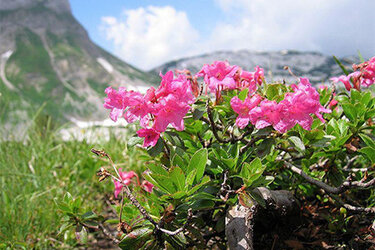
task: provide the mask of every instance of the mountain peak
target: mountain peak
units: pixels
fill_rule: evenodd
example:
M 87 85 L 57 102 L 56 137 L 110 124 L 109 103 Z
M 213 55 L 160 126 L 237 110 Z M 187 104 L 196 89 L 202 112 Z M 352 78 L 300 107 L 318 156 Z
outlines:
M 8 10 L 25 9 L 32 8 L 39 5 L 43 5 L 47 8 L 59 13 L 68 12 L 70 13 L 71 11 L 70 5 L 68 0 L 1 0 L 0 5 L 0 10 Z

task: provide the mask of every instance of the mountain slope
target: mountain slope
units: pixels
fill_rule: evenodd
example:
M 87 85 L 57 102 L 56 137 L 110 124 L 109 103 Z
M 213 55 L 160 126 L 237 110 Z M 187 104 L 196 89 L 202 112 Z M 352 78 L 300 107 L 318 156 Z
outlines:
M 216 60 L 226 60 L 231 64 L 239 65 L 246 70 L 253 70 L 256 65 L 262 66 L 265 70 L 266 79 L 280 81 L 284 80 L 289 81 L 295 81 L 295 79 L 288 71 L 284 70 L 284 66 L 289 66 L 295 75 L 303 77 L 308 77 L 313 83 L 326 82 L 330 77 L 342 74 L 341 70 L 334 60 L 332 56 L 326 56 L 320 53 L 314 52 L 283 51 L 275 52 L 257 52 L 245 50 L 241 50 L 236 52 L 230 51 L 222 51 L 181 59 L 164 64 L 150 71 L 154 73 L 164 72 L 175 69 L 188 69 L 194 72 L 198 72 L 204 64 L 211 63 Z M 344 65 L 350 66 L 354 62 L 359 60 L 354 57 L 340 58 Z
M 83 28 L 72 15 L 68 0 L 0 0 L 0 100 L 3 112 L 3 119 L 8 123 L 18 123 L 31 117 L 30 111 L 35 109 L 45 103 L 44 112 L 59 120 L 66 121 L 72 117 L 82 119 L 102 119 L 106 113 L 102 106 L 105 87 L 111 85 L 117 87 L 121 85 L 131 89 L 142 90 L 155 80 L 154 75 L 143 72 L 127 64 L 103 50 L 92 42 Z

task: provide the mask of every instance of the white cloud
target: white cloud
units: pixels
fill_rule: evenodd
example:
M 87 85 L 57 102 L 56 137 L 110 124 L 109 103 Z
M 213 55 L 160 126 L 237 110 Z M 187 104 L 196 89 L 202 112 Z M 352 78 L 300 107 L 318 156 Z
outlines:
M 101 29 L 105 33 L 107 40 L 112 40 L 115 46 L 115 52 L 124 60 L 142 69 L 149 69 L 169 60 L 178 58 L 190 55 L 195 48 L 196 43 L 199 36 L 197 31 L 191 25 L 185 12 L 177 11 L 172 7 L 168 6 L 162 7 L 147 6 L 149 7 L 130 10 L 125 11 L 123 18 L 119 19 L 114 17 L 103 17 Z
M 372 19 L 375 6 L 375 1 L 369 0 L 316 0 L 212 0 L 221 7 L 222 13 L 218 10 L 216 23 L 212 23 L 212 31 L 208 34 L 198 34 L 199 27 L 193 27 L 184 11 L 177 11 L 172 6 L 160 7 L 151 6 L 125 11 L 122 18 L 108 17 L 102 17 L 102 27 L 107 39 L 112 41 L 115 46 L 115 53 L 128 62 L 143 69 L 149 69 L 170 60 L 217 50 L 233 50 L 244 49 L 269 51 L 274 50 L 292 49 L 306 51 L 319 51 L 330 55 L 334 54 L 339 56 L 354 55 L 359 49 L 366 58 L 375 55 L 375 23 Z
M 219 23 L 215 28 L 210 40 L 207 44 L 215 43 L 215 49 L 237 49 L 242 48 L 264 50 L 294 49 L 301 50 L 314 50 L 329 54 L 346 55 L 355 54 L 358 49 L 364 54 L 368 56 L 375 54 L 375 24 L 372 20 L 373 12 L 375 8 L 375 1 L 361 0 L 354 2 L 350 0 L 297 0 L 215 0 L 228 17 L 232 17 L 233 22 L 227 23 Z

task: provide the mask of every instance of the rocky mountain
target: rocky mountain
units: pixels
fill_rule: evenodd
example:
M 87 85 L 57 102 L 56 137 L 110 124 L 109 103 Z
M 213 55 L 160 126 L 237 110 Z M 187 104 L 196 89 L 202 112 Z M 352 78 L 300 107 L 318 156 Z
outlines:
M 216 60 L 226 60 L 231 64 L 239 65 L 246 70 L 253 70 L 256 65 L 265 68 L 265 75 L 268 80 L 281 81 L 295 81 L 295 78 L 283 67 L 289 66 L 293 73 L 298 76 L 308 77 L 312 83 L 319 83 L 326 82 L 330 77 L 342 74 L 342 71 L 331 56 L 327 56 L 316 52 L 303 52 L 286 50 L 274 52 L 259 52 L 244 50 L 238 51 L 221 51 L 172 61 L 162 65 L 150 71 L 156 73 L 162 72 L 164 73 L 169 70 L 180 69 L 188 69 L 195 73 L 199 71 L 204 64 L 211 63 Z M 353 56 L 339 59 L 345 65 L 349 67 L 351 66 L 353 62 L 358 62 L 357 58 Z
M 130 89 L 141 90 L 156 79 L 152 74 L 143 72 L 125 63 L 102 49 L 93 43 L 85 30 L 72 15 L 68 0 L 0 0 L 0 119 L 8 124 L 21 122 L 30 119 L 38 107 L 45 103 L 43 111 L 57 119 L 65 121 L 75 117 L 81 120 L 90 119 L 100 119 L 106 116 L 107 112 L 102 108 L 104 90 L 108 85 L 117 86 L 126 86 Z

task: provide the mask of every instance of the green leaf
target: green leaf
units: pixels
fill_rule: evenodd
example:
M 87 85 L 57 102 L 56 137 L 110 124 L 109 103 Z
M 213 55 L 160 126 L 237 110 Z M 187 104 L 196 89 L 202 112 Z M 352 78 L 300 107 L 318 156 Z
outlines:
M 339 60 L 336 56 L 333 56 L 333 57 L 335 61 L 339 66 L 345 74 L 346 75 L 350 74 L 349 73 L 347 69 L 345 67 Z
M 305 150 L 305 146 L 300 138 L 296 136 L 290 136 L 288 139 L 293 146 L 300 152 L 304 152 Z
M 360 60 L 361 63 L 365 62 L 365 61 L 359 49 L 358 51 L 358 56 Z
M 193 118 L 194 120 L 198 120 L 205 114 L 206 110 L 202 107 L 200 108 L 198 108 L 194 109 L 193 114 Z
M 245 100 L 248 94 L 249 90 L 250 89 L 246 88 L 244 89 L 238 94 L 238 98 L 243 101 Z
M 360 102 L 366 106 L 369 104 L 372 98 L 371 92 L 365 92 L 362 94 L 362 98 Z
M 72 223 L 70 222 L 65 222 L 67 223 L 63 223 L 60 228 L 58 234 L 59 235 L 61 235 L 63 233 L 72 226 Z
M 188 194 L 184 191 L 179 191 L 170 196 L 173 197 L 171 198 L 178 200 L 182 198 Z
M 275 139 L 273 138 L 265 138 L 256 148 L 257 152 L 256 153 L 258 157 L 262 158 L 267 156 L 271 151 L 272 147 L 275 143 Z
M 247 187 L 250 187 L 254 181 L 261 177 L 266 167 L 267 166 L 263 166 L 260 159 L 259 158 L 255 158 L 250 164 L 245 162 L 242 167 L 240 174 L 244 182 Z
M 195 179 L 196 173 L 197 170 L 195 169 L 193 169 L 188 175 L 186 178 L 185 189 L 189 189 L 193 183 Z
M 204 176 L 202 179 L 201 183 L 200 183 L 196 185 L 188 191 L 188 195 L 192 195 L 193 194 L 204 185 L 208 183 L 210 180 L 211 179 L 207 176 Z
M 250 191 L 249 194 L 251 197 L 252 198 L 260 205 L 264 208 L 266 207 L 266 203 L 263 197 L 259 191 L 258 189 L 254 189 Z
M 203 176 L 206 165 L 208 158 L 208 152 L 206 148 L 202 148 L 195 153 L 191 159 L 189 164 L 187 173 L 189 173 L 194 169 L 196 169 L 196 174 L 195 178 L 196 182 L 200 182 L 199 181 L 202 177 Z
M 372 163 L 375 163 L 375 149 L 370 147 L 365 147 L 361 149 L 358 151 L 364 154 L 370 159 Z
M 280 94 L 279 89 L 280 84 L 267 84 L 266 91 L 266 93 L 267 99 L 271 100 L 275 100 L 278 95 Z
M 154 157 L 160 154 L 163 150 L 164 146 L 161 138 L 159 138 L 156 145 L 147 150 L 148 154 L 152 157 Z
M 173 157 L 172 162 L 172 166 L 178 166 L 186 172 L 187 167 L 187 163 L 177 154 L 176 153 Z
M 68 191 L 64 196 L 63 200 L 64 200 L 65 203 L 69 204 L 73 202 L 74 200 L 72 196 Z
M 76 232 L 76 236 L 77 240 L 81 242 L 83 244 L 87 244 L 88 235 L 87 231 L 85 227 L 82 227 L 80 231 Z
M 205 200 L 198 200 L 194 201 L 192 205 L 191 206 L 192 209 L 194 210 L 198 210 L 211 209 L 215 206 L 215 202 L 214 201 L 203 199 Z
M 350 120 L 354 122 L 355 120 L 356 122 L 357 115 L 356 110 L 354 105 L 349 103 L 345 103 L 347 104 L 342 104 L 342 107 L 346 117 Z
M 122 249 L 132 250 L 136 250 L 140 248 L 144 243 L 152 234 L 153 230 L 147 227 L 142 227 L 144 228 L 139 228 L 134 230 L 126 235 L 119 244 L 119 247 Z
M 174 186 L 172 182 L 169 177 L 169 176 L 160 175 L 158 174 L 150 173 L 145 175 L 144 174 L 144 178 L 153 184 L 157 187 L 162 191 L 169 194 L 173 193 L 176 191 Z
M 152 173 L 166 176 L 170 176 L 169 175 L 166 169 L 163 167 L 159 165 L 149 164 L 148 167 L 151 172 Z
M 169 173 L 171 181 L 172 180 L 176 187 L 177 191 L 183 191 L 185 188 L 185 176 L 181 168 L 177 167 L 172 167 Z
M 367 120 L 370 118 L 371 118 L 375 117 L 375 108 L 372 109 L 368 110 L 366 110 L 366 111 L 364 119 Z
M 350 94 L 352 103 L 355 103 L 361 101 L 362 97 L 361 98 L 361 93 L 357 90 L 353 88 L 350 90 Z
M 84 220 L 87 220 L 99 217 L 94 213 L 95 212 L 89 211 L 85 213 L 80 217 Z
M 190 197 L 192 198 L 190 199 L 194 199 L 196 200 L 200 199 L 204 200 L 203 199 L 215 201 L 222 201 L 222 200 L 213 195 L 209 193 L 203 192 L 199 192 L 194 195 Z
M 368 146 L 374 149 L 375 149 L 375 141 L 367 135 L 362 133 L 359 134 L 362 139 L 366 144 Z
M 166 131 L 164 135 L 165 135 L 165 136 L 172 145 L 179 147 L 183 149 L 185 149 L 185 145 L 184 142 L 178 134 L 174 132 L 168 131 Z
M 245 192 L 241 192 L 238 197 L 241 205 L 246 206 L 244 207 L 250 208 L 255 205 L 256 205 L 256 200 L 252 198 L 249 194 Z
M 128 147 L 132 147 L 138 144 L 141 144 L 143 140 L 143 138 L 136 136 L 131 137 L 128 141 L 128 144 L 127 142 Z
M 71 213 L 72 211 L 68 204 L 67 203 L 58 201 L 58 199 L 56 198 L 54 199 L 55 203 L 60 210 L 66 213 Z

